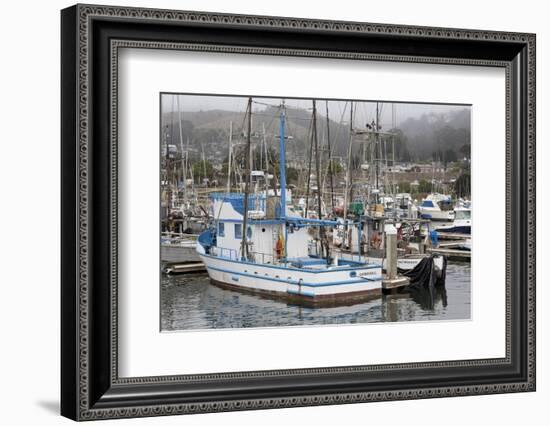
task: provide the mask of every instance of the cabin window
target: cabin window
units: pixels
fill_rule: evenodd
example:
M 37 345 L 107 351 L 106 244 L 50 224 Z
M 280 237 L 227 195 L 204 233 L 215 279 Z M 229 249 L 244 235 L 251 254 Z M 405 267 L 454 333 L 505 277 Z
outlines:
M 235 224 L 234 227 L 234 235 L 236 239 L 241 239 L 242 237 L 242 224 Z
M 250 239 L 251 239 L 252 235 L 252 229 L 251 227 L 247 227 L 247 238 Z
M 218 236 L 223 237 L 225 236 L 224 222 L 219 222 L 218 225 Z

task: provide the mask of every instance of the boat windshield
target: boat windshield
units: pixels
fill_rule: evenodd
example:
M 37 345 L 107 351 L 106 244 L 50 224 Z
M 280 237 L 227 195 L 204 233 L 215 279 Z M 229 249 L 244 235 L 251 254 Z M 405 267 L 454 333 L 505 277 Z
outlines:
M 464 220 L 467 219 L 471 219 L 471 211 L 469 210 L 457 210 L 455 215 L 455 219 L 460 219 Z
M 453 207 L 451 202 L 449 201 L 451 200 L 442 200 L 437 203 L 442 211 L 448 211 L 453 210 Z

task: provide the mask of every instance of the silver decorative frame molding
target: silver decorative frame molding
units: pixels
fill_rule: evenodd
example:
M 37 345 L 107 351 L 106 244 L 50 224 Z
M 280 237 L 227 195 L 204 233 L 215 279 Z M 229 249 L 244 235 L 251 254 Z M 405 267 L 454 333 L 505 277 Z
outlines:
M 65 140 L 63 146 L 74 144 L 74 183 L 73 206 L 75 214 L 75 236 L 67 229 L 76 242 L 63 254 L 65 262 L 76 262 L 76 276 L 65 278 L 62 291 L 73 287 L 75 303 L 72 309 L 65 308 L 64 322 L 72 318 L 75 336 L 65 337 L 64 356 L 72 359 L 71 367 L 64 365 L 66 378 L 62 378 L 62 412 L 69 417 L 80 420 L 238 410 L 468 395 L 535 390 L 535 35 L 528 34 L 315 20 L 96 6 L 78 5 L 65 11 L 66 24 L 76 39 L 64 49 L 73 51 L 76 97 L 75 109 L 76 139 Z M 119 378 L 117 364 L 117 199 L 117 119 L 118 52 L 120 48 L 174 49 L 229 53 L 318 57 L 337 59 L 412 62 L 503 67 L 506 71 L 506 162 L 506 184 L 507 202 L 506 225 L 507 242 L 506 301 L 506 357 L 502 359 L 466 360 L 443 362 L 366 366 L 332 367 L 317 369 L 284 370 L 181 376 Z M 286 377 L 303 378 L 309 375 L 323 376 L 418 369 L 440 369 L 456 367 L 504 366 L 512 364 L 512 330 L 514 323 L 512 304 L 517 278 L 512 276 L 512 220 L 513 164 L 512 140 L 515 130 L 511 126 L 515 82 L 512 77 L 515 65 L 512 61 L 432 56 L 423 56 L 269 47 L 237 46 L 206 43 L 109 38 L 110 137 L 109 214 L 110 219 L 109 260 L 109 342 L 111 346 L 106 384 L 91 385 L 98 368 L 91 365 L 90 358 L 95 349 L 94 341 L 104 339 L 91 332 L 97 314 L 91 315 L 91 270 L 94 259 L 91 248 L 93 204 L 91 146 L 93 135 L 91 128 L 92 101 L 94 86 L 90 75 L 94 48 L 92 30 L 93 22 L 98 20 L 109 22 L 137 22 L 141 23 L 246 28 L 325 33 L 329 35 L 351 34 L 410 37 L 416 40 L 457 40 L 516 43 L 525 47 L 527 60 L 525 121 L 527 137 L 526 144 L 526 248 L 525 319 L 526 357 L 522 379 L 490 384 L 401 388 L 393 390 L 334 392 L 295 396 L 272 396 L 264 398 L 231 398 L 200 402 L 164 402 L 136 404 L 133 398 L 124 399 L 125 387 L 168 385 L 172 384 Z M 101 397 L 101 388 L 107 384 L 114 392 L 113 396 Z M 71 391 L 77 392 L 74 399 L 67 395 Z

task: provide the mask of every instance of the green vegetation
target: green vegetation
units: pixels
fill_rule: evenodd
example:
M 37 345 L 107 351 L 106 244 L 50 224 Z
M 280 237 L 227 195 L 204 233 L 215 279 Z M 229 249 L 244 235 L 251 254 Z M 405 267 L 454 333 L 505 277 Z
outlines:
M 471 193 L 471 177 L 469 172 L 463 172 L 457 179 L 454 184 L 454 189 L 457 197 L 470 197 Z
M 204 178 L 212 179 L 214 177 L 215 171 L 213 166 L 208 160 L 194 162 L 192 166 L 193 176 L 196 183 L 202 183 Z

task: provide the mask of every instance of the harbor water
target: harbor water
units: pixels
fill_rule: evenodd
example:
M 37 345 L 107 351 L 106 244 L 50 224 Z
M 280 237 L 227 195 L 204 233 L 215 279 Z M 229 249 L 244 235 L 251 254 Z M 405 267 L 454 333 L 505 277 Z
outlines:
M 471 318 L 470 264 L 466 263 L 449 261 L 447 268 L 446 285 L 432 289 L 406 290 L 397 294 L 385 295 L 377 299 L 348 306 L 314 308 L 292 305 L 283 302 L 262 297 L 219 288 L 211 284 L 207 274 L 162 276 L 161 293 L 161 331 L 167 331 L 264 327 L 300 326 L 407 321 L 449 320 L 465 320 Z

